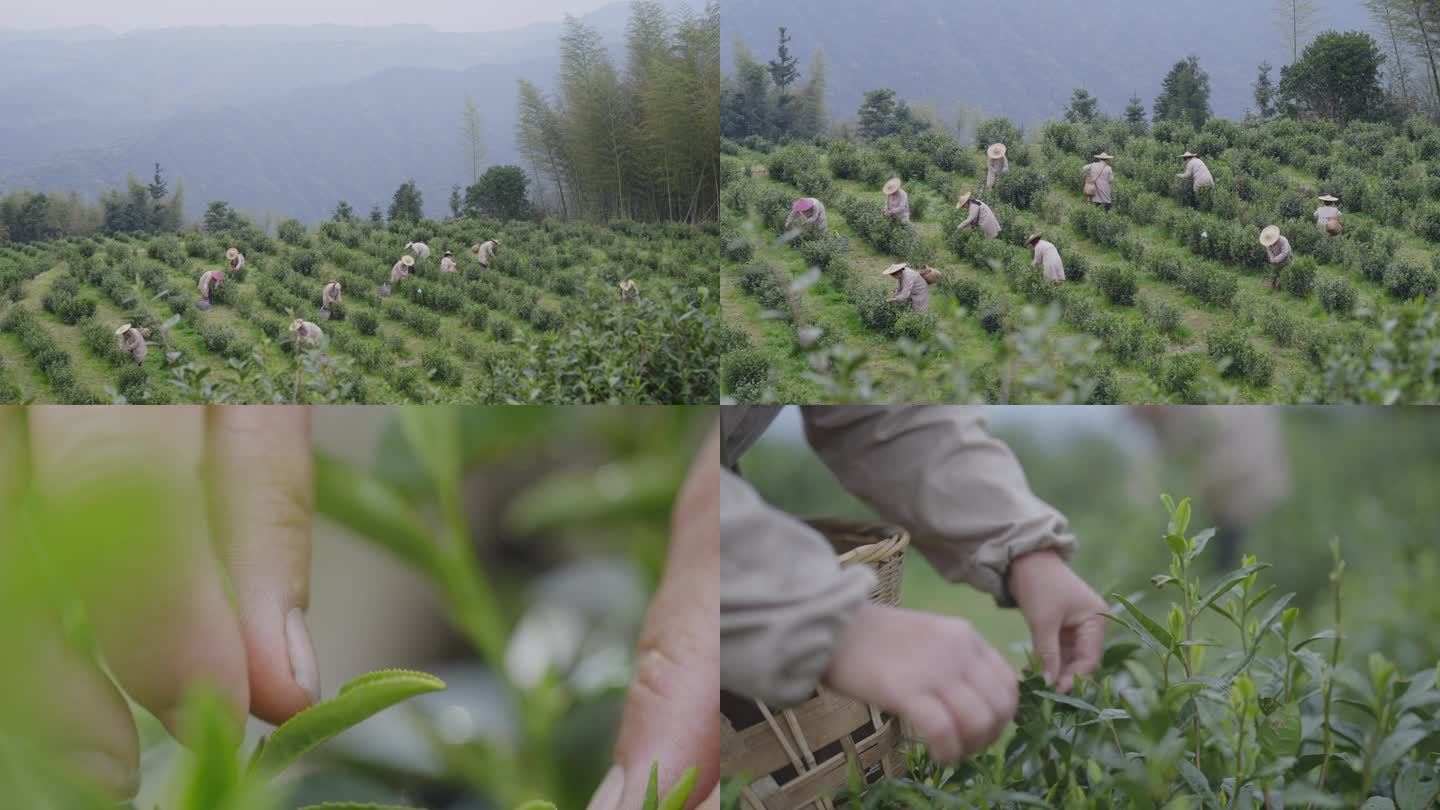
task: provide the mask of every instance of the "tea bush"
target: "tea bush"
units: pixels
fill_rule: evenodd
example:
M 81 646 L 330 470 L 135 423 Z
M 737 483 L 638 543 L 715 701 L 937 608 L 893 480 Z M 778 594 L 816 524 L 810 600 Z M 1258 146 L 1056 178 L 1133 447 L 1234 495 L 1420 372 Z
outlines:
M 1285 266 L 1280 273 L 1279 282 L 1280 288 L 1286 292 L 1297 297 L 1306 298 L 1314 288 L 1317 271 L 1315 260 L 1308 256 L 1301 256 L 1294 259 Z
M 1094 273 L 1095 283 L 1110 303 L 1120 306 L 1132 306 L 1135 302 L 1138 283 L 1134 271 L 1127 267 L 1110 266 L 1100 268 Z
M 1247 556 L 1241 568 L 1204 580 L 1199 563 L 1215 531 L 1190 532 L 1191 503 L 1166 498 L 1169 520 L 1162 537 L 1170 553 L 1169 570 L 1153 577 L 1150 596 L 1113 594 L 1114 606 L 1106 615 L 1122 635 L 1108 644 L 1098 670 L 1065 695 L 1050 691 L 1031 663 L 1023 678 L 1013 733 L 1005 743 L 948 768 L 931 762 L 923 745 L 910 746 L 906 776 L 867 787 L 854 780 L 845 792 L 857 806 L 872 808 L 983 807 L 1063 807 L 1078 810 L 1135 810 L 1153 807 L 1235 808 L 1328 807 L 1385 810 L 1432 807 L 1440 790 L 1440 767 L 1422 744 L 1432 735 L 1440 702 L 1436 668 L 1406 674 L 1382 653 L 1371 653 L 1363 669 L 1352 668 L 1341 656 L 1342 585 L 1346 569 L 1337 541 L 1331 541 L 1332 628 L 1313 633 L 1301 632 L 1299 608 L 1261 579 L 1269 565 Z
M 761 351 L 750 349 L 743 349 L 726 354 L 722 363 L 722 377 L 724 384 L 725 393 L 737 401 L 750 402 L 757 400 L 762 394 L 769 381 L 770 367 L 768 358 Z
M 1349 315 L 1356 306 L 1357 294 L 1353 284 L 1342 278 L 1327 278 L 1321 280 L 1316 286 L 1318 298 L 1323 308 L 1327 311 L 1343 315 Z

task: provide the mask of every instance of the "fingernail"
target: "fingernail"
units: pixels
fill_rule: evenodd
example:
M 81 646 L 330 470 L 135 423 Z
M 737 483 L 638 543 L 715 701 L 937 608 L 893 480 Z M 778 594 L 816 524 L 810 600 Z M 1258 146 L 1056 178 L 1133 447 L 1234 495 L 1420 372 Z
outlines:
M 79 777 L 111 795 L 123 800 L 133 798 L 139 789 L 139 774 L 135 768 L 128 767 L 118 758 L 111 754 L 99 751 L 88 750 L 67 752 L 66 757 L 76 770 Z
M 619 765 L 614 765 L 609 771 L 587 806 L 587 810 L 618 810 L 624 787 L 624 773 Z
M 294 608 L 288 613 L 286 621 L 286 634 L 289 654 L 294 680 L 310 696 L 312 705 L 320 701 L 320 680 L 316 658 L 305 621 L 304 612 L 299 608 Z

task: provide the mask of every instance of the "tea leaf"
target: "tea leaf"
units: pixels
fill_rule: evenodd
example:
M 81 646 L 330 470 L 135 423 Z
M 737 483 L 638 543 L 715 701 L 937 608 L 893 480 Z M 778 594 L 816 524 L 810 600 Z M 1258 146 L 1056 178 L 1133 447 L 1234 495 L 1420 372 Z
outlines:
M 1052 701 L 1076 708 L 1092 714 L 1098 715 L 1102 712 L 1099 708 L 1079 698 L 1044 690 L 1036 690 L 1034 694 Z
M 1440 779 L 1425 766 L 1418 762 L 1408 762 L 1395 780 L 1394 791 L 1395 798 L 1401 810 L 1420 810 L 1431 807 L 1440 791 Z
M 1314 642 L 1333 639 L 1338 635 L 1334 629 L 1329 629 L 1317 633 L 1297 643 L 1291 650 L 1298 651 L 1302 648 Z
M 1220 597 L 1227 593 L 1237 584 L 1251 574 L 1263 569 L 1270 567 L 1268 563 L 1257 563 L 1228 573 L 1200 599 L 1195 608 L 1197 614 L 1213 603 Z
M 214 693 L 204 692 L 189 697 L 184 708 L 185 716 L 186 742 L 192 753 L 180 774 L 180 807 L 189 810 L 209 810 L 220 807 L 238 784 L 241 775 L 235 755 L 242 741 L 242 729 L 232 718 L 222 699 Z
M 1213 804 L 1218 801 L 1205 776 L 1202 772 L 1187 760 L 1182 758 L 1178 762 L 1180 772 L 1190 789 L 1201 799 Z
M 652 763 L 645 795 L 642 806 L 643 810 L 659 810 L 658 783 L 658 763 Z
M 1173 553 L 1178 556 L 1183 556 L 1189 548 L 1185 538 L 1181 535 L 1172 533 L 1165 536 L 1164 540 L 1166 544 Z
M 1146 632 L 1141 636 L 1142 640 L 1147 636 L 1167 653 L 1174 648 L 1175 640 L 1165 628 L 1126 599 L 1118 594 L 1112 594 L 1121 604 L 1124 609 L 1139 623 L 1140 628 Z
M 360 723 L 382 710 L 416 695 L 445 689 L 445 684 L 436 677 L 423 673 L 400 670 L 385 670 L 364 675 L 346 684 L 335 698 L 315 705 L 299 713 L 275 730 L 265 747 L 251 767 L 250 773 L 268 778 L 282 771 L 302 755 L 332 737 Z
M 1297 755 L 1301 742 L 1301 714 L 1299 704 L 1292 702 L 1278 708 L 1257 720 L 1258 740 L 1263 751 L 1272 758 Z
M 1382 741 L 1377 748 L 1370 764 L 1372 773 L 1382 774 L 1429 735 L 1427 729 L 1414 727 L 1398 730 Z
M 318 453 L 315 459 L 316 508 L 322 514 L 361 537 L 371 540 L 427 573 L 434 574 L 440 570 L 439 556 L 426 528 L 407 501 L 393 488 L 359 468 Z
M 451 406 L 428 408 L 397 409 L 396 414 L 401 431 L 434 486 L 436 493 L 442 497 L 455 494 L 459 487 L 462 463 L 460 455 L 460 425 L 458 411 Z
M 691 767 L 684 772 L 676 784 L 659 803 L 659 810 L 681 810 L 693 791 L 698 774 L 698 767 Z
M 1198 533 L 1190 539 L 1191 549 L 1185 554 L 1185 560 L 1188 564 L 1201 554 L 1216 533 L 1215 528 L 1208 528 Z

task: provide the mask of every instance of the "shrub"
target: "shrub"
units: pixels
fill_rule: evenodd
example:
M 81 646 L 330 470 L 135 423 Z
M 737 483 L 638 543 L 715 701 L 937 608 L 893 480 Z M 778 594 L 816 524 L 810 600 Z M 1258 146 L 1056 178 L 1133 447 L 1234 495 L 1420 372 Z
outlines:
M 461 366 L 449 354 L 445 348 L 436 346 L 426 350 L 421 356 L 421 362 L 433 381 L 449 385 L 459 385 L 462 380 Z
M 758 350 L 749 349 L 732 352 L 722 360 L 722 380 L 727 393 L 738 401 L 754 401 L 760 398 L 769 382 L 770 366 L 768 358 Z
M 298 273 L 304 276 L 312 276 L 321 263 L 321 257 L 318 252 L 306 249 L 293 252 L 290 257 L 291 267 Z
M 1211 330 L 1206 336 L 1207 352 L 1214 361 L 1223 368 L 1222 375 L 1229 378 L 1243 379 L 1257 388 L 1264 388 L 1269 385 L 1274 366 L 1273 359 L 1252 347 L 1242 327 L 1235 325 L 1222 325 Z
M 379 320 L 373 313 L 367 310 L 357 310 L 349 317 L 349 321 L 354 325 L 357 331 L 364 335 L 372 336 L 377 333 L 379 326 Z
M 1316 288 L 1320 304 L 1327 311 L 1344 315 L 1348 315 L 1356 308 L 1357 294 L 1353 285 L 1346 278 L 1336 278 L 1326 278 L 1319 281 Z
M 56 277 L 43 299 L 42 304 L 45 310 L 54 314 L 64 323 L 72 325 L 93 315 L 97 306 L 94 300 L 81 296 L 79 282 L 74 276 L 67 274 Z
M 782 272 L 768 263 L 761 261 L 747 266 L 742 272 L 739 283 L 743 290 L 756 298 L 762 307 L 769 311 L 775 311 L 789 315 L 789 299 L 788 284 Z
M 928 312 L 916 311 L 912 309 L 900 315 L 894 326 L 894 332 L 897 336 L 906 337 L 917 341 L 926 340 L 933 334 L 936 324 L 934 315 Z
M 1099 268 L 1094 273 L 1095 283 L 1111 304 L 1122 306 L 1132 306 L 1135 302 L 1138 285 L 1134 271 L 1127 267 L 1108 266 Z
M 923 220 L 924 217 L 929 208 L 930 201 L 929 197 L 923 195 L 915 194 L 910 196 L 909 202 L 911 218 L 915 221 Z
M 1436 272 L 1431 269 L 1423 267 L 1409 260 L 1397 258 L 1391 261 L 1384 274 L 1383 284 L 1388 294 L 1397 299 L 1408 300 L 1422 295 L 1433 296 L 1437 286 Z
M 1004 334 L 1008 325 L 1008 305 L 1002 300 L 986 292 L 978 301 L 975 312 L 978 322 L 984 330 L 992 334 Z
M 1260 314 L 1260 323 L 1262 333 L 1272 338 L 1279 346 L 1287 347 L 1293 344 L 1301 327 L 1300 321 L 1286 312 L 1281 306 L 1272 301 L 1266 303 Z
M 294 245 L 302 245 L 305 241 L 306 233 L 306 229 L 303 223 L 295 219 L 288 219 L 281 222 L 277 228 L 277 234 L 281 240 Z
M 1044 199 L 1049 189 L 1049 178 L 1038 169 L 1012 166 L 1011 170 L 1002 175 L 995 185 L 994 196 L 1001 201 L 1022 210 L 1030 209 L 1032 205 Z
M 1004 143 L 1014 151 L 1020 146 L 1023 140 L 1023 131 L 1008 119 L 1003 117 L 983 120 L 976 128 L 976 146 L 983 149 L 994 143 Z
M 1309 256 L 1301 256 L 1295 258 L 1282 269 L 1279 279 L 1280 288 L 1290 294 L 1302 298 L 1308 297 L 1315 284 L 1317 269 L 1315 260 Z

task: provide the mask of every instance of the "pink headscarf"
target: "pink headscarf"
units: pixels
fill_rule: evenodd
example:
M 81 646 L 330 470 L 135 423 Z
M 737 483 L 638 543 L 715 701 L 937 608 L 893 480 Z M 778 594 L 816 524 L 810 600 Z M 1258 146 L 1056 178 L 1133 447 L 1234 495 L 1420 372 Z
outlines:
M 792 207 L 792 212 L 802 212 L 807 211 L 813 208 L 814 203 L 811 198 L 799 198 L 794 203 Z

